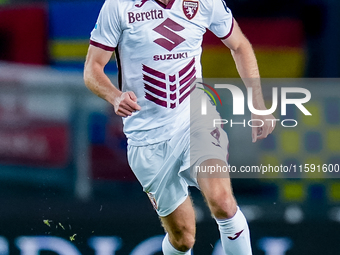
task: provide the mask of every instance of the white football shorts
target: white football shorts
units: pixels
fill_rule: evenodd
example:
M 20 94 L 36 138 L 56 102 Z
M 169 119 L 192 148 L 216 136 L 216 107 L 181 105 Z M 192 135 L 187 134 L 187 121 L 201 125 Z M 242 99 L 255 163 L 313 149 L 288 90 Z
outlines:
M 143 187 L 159 216 L 163 217 L 168 215 L 174 211 L 178 206 L 184 202 L 188 195 L 188 186 L 195 186 L 199 188 L 197 182 L 197 175 L 191 170 L 198 166 L 204 161 L 208 159 L 219 159 L 226 162 L 228 153 L 228 140 L 226 132 L 221 128 L 207 127 L 190 132 L 189 125 L 186 129 L 178 132 L 169 140 L 151 145 L 141 146 L 136 146 L 128 145 L 128 161 L 135 175 Z

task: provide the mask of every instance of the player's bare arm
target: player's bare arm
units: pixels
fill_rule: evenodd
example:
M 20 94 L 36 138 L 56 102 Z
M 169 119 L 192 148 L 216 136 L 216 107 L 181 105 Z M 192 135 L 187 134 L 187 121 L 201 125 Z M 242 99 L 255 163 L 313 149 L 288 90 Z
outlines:
M 140 107 L 137 103 L 137 98 L 132 91 L 124 92 L 124 93 L 115 87 L 112 83 L 108 77 L 104 72 L 104 68 L 112 56 L 112 52 L 101 49 L 101 48 L 90 45 L 88 51 L 85 64 L 84 73 L 84 80 L 87 87 L 95 94 L 100 97 L 104 99 L 114 106 L 115 113 L 120 116 L 125 117 L 132 115 L 132 113 L 140 109 Z
M 221 41 L 230 49 L 235 62 L 237 70 L 244 83 L 247 88 L 250 87 L 252 88 L 253 96 L 253 105 L 255 109 L 260 110 L 265 110 L 267 109 L 264 102 L 262 93 L 259 70 L 254 52 L 250 43 L 246 37 L 245 37 L 237 23 L 234 19 L 234 28 L 231 35 L 226 39 Z M 264 124 L 261 128 L 253 127 L 252 130 L 252 141 L 255 142 L 258 140 L 265 138 L 274 130 L 275 126 L 275 117 L 272 115 L 258 115 L 252 114 L 252 119 L 262 120 Z M 261 125 L 261 123 L 255 123 L 254 121 L 254 126 Z M 272 120 L 274 121 L 267 121 Z

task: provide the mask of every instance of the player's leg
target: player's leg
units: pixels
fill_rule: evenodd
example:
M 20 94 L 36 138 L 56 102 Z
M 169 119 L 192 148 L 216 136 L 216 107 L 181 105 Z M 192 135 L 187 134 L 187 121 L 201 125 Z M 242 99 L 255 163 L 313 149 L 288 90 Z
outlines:
M 167 233 L 163 241 L 162 247 L 164 255 L 173 255 L 182 254 L 187 255 L 191 254 L 191 248 L 193 247 L 195 240 L 195 215 L 194 211 L 190 197 L 186 197 L 188 198 L 174 211 L 169 215 L 164 217 L 160 217 L 162 224 L 164 228 Z
M 211 211 L 215 218 L 220 219 L 230 218 L 236 213 L 237 207 L 236 201 L 234 197 L 231 185 L 230 179 L 226 173 L 218 174 L 220 173 L 212 174 L 202 174 L 199 172 L 197 177 L 199 186 L 206 200 Z M 210 166 L 214 166 L 218 165 L 223 167 L 226 163 L 221 160 L 217 159 L 209 159 L 201 163 L 200 167 Z
M 236 200 L 233 195 L 230 179 L 226 176 L 224 178 L 220 176 L 215 178 L 210 178 L 205 175 L 204 177 L 199 173 L 197 178 L 199 186 L 216 221 L 219 227 L 221 238 L 223 248 L 227 255 L 250 255 L 252 254 L 250 242 L 249 228 L 246 220 L 243 214 L 237 206 Z M 216 166 L 217 164 L 220 166 L 225 166 L 226 164 L 224 161 L 216 159 L 211 159 L 203 162 L 200 166 Z
M 167 233 L 162 244 L 162 248 L 164 255 L 175 255 L 180 254 L 187 255 L 192 254 L 190 250 L 194 244 L 195 232 L 195 216 L 193 208 L 188 192 L 188 185 L 184 179 L 178 173 L 183 166 L 183 162 L 181 156 L 181 152 L 185 146 L 188 147 L 190 143 L 182 139 L 182 136 L 175 136 L 172 140 L 146 146 L 128 146 L 128 157 L 130 166 L 145 191 L 158 214 Z

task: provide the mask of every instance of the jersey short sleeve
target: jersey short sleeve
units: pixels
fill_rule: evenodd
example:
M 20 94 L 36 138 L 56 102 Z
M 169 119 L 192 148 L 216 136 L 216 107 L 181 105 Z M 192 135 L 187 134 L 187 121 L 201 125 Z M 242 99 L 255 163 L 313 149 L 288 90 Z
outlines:
M 119 2 L 118 0 L 106 0 L 102 7 L 95 26 L 91 33 L 91 37 L 90 39 L 92 44 L 96 46 L 103 46 L 104 49 L 109 50 L 114 50 L 118 43 L 121 33 L 121 28 L 120 23 L 119 12 L 118 8 Z
M 209 30 L 213 32 L 216 36 L 222 39 L 226 39 L 231 34 L 233 27 L 233 18 L 231 10 L 227 7 L 226 0 L 212 0 L 213 4 L 212 9 L 212 18 L 210 23 Z

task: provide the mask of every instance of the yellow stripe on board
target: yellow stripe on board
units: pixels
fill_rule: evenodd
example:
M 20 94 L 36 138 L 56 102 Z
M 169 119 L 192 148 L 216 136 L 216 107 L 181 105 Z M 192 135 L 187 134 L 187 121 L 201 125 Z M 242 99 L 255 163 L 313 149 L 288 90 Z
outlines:
M 59 40 L 57 41 L 51 41 L 49 45 L 50 55 L 52 59 L 52 60 L 59 61 L 85 61 L 85 59 L 89 45 L 89 40 Z
M 305 185 L 299 182 L 288 182 L 283 184 L 282 193 L 281 195 L 284 201 L 289 202 L 293 201 L 297 202 L 301 202 L 305 200 L 306 196 L 306 190 Z
M 312 115 L 303 115 L 302 118 L 303 123 L 307 126 L 313 127 L 317 127 L 319 125 L 323 123 L 322 116 L 322 111 L 321 113 L 322 106 L 318 103 L 313 103 L 309 102 L 304 105 Z M 302 113 L 301 114 L 302 116 Z
M 254 48 L 260 71 L 261 77 L 266 78 L 285 78 L 283 77 L 293 78 L 302 77 L 304 72 L 305 64 L 305 57 L 303 49 L 297 48 L 276 48 L 268 49 Z M 202 57 L 203 73 L 203 77 L 215 77 L 219 78 L 226 77 L 239 77 L 232 56 L 227 48 L 216 47 L 214 48 L 206 47 L 203 51 Z
M 296 48 L 286 49 L 283 48 L 279 49 L 271 49 L 273 50 L 265 49 L 255 49 L 255 53 L 257 58 L 261 76 L 264 77 L 272 77 L 285 78 L 283 77 L 295 78 L 302 77 L 304 73 L 305 63 L 305 57 L 303 49 Z
M 337 128 L 332 128 L 334 129 L 329 128 L 326 133 L 327 141 L 327 147 L 330 151 L 335 152 L 340 152 L 340 130 Z
M 340 183 L 338 182 L 334 182 L 336 183 L 332 183 L 329 187 L 328 185 L 328 196 L 332 202 L 339 202 L 340 200 Z
M 281 147 L 285 153 L 292 154 L 296 154 L 300 152 L 301 142 L 301 138 L 299 133 L 295 131 L 282 131 L 280 139 Z

